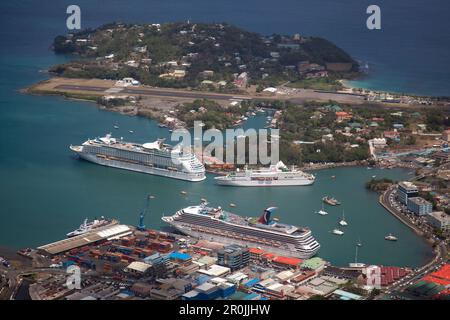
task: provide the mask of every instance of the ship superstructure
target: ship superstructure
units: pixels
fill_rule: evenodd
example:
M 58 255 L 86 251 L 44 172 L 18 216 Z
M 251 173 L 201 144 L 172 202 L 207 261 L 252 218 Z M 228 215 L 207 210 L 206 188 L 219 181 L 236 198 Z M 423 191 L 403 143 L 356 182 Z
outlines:
M 192 181 L 201 181 L 205 179 L 205 169 L 203 165 L 193 153 L 186 152 L 179 148 L 173 148 L 159 140 L 149 143 L 140 144 L 116 139 L 109 134 L 104 137 L 93 139 L 89 139 L 80 146 L 70 146 L 70 149 L 78 154 L 82 159 L 102 165 L 167 177 L 183 180 Z
M 238 244 L 250 247 L 258 247 L 273 253 L 305 259 L 315 255 L 321 246 L 312 235 L 310 229 L 281 223 L 270 218 L 275 208 L 273 207 L 267 208 L 259 219 L 254 217 L 244 217 L 225 211 L 220 207 L 216 208 L 208 207 L 205 202 L 197 206 L 191 206 L 180 210 L 171 216 L 165 216 L 161 219 L 181 232 L 188 235 L 196 238 L 230 244 Z
M 254 170 L 246 168 L 242 171 L 237 170 L 234 172 L 224 176 L 215 177 L 216 183 L 220 185 L 233 186 L 258 187 L 275 186 L 300 186 L 313 184 L 315 180 L 315 176 L 313 175 L 294 168 L 290 169 L 280 161 L 275 165 L 265 168 L 256 169 Z

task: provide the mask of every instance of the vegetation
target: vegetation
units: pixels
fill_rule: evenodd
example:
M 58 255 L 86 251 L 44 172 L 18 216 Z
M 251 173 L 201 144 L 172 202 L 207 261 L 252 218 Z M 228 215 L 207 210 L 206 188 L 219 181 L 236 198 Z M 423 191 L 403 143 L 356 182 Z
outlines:
M 195 121 L 201 121 L 205 125 L 204 129 L 216 128 L 220 130 L 232 127 L 234 121 L 241 110 L 237 113 L 232 110 L 226 110 L 216 102 L 208 100 L 196 100 L 191 103 L 186 103 L 178 108 L 177 116 L 181 121 L 185 122 L 188 127 L 193 127 Z
M 377 179 L 373 178 L 371 180 L 366 183 L 366 188 L 373 191 L 380 192 L 387 190 L 387 189 L 395 182 L 390 179 L 386 178 Z
M 327 63 L 346 63 L 351 65 L 351 69 L 344 73 L 328 71 L 332 79 L 340 77 L 351 77 L 358 69 L 358 64 L 344 51 L 325 39 L 314 37 L 295 37 L 276 35 L 268 37 L 227 24 L 204 24 L 172 23 L 160 25 L 132 25 L 112 23 L 100 27 L 94 30 L 89 29 L 63 36 L 59 35 L 54 39 L 53 48 L 56 53 L 71 54 L 90 59 L 83 59 L 56 66 L 50 70 L 54 73 L 68 77 L 120 79 L 124 77 L 132 77 L 145 84 L 154 86 L 179 88 L 183 87 L 200 88 L 205 79 L 212 81 L 213 85 L 201 88 L 218 91 L 235 91 L 237 87 L 232 84 L 237 73 L 247 72 L 250 76 L 247 83 L 262 86 L 276 85 L 287 81 L 328 90 L 339 86 L 332 80 L 328 83 L 324 80 L 302 82 L 303 78 L 297 71 L 297 63 L 306 61 L 325 67 Z M 160 76 L 164 74 L 171 74 L 175 69 L 187 71 L 184 77 Z M 204 70 L 213 71 L 205 76 Z M 227 83 L 218 86 L 219 81 Z
M 315 163 L 326 162 L 348 162 L 368 159 L 369 155 L 367 143 L 361 141 L 357 141 L 354 132 L 347 135 L 335 134 L 335 130 L 343 130 L 346 125 L 336 122 L 336 117 L 334 112 L 321 112 L 317 110 L 322 104 L 308 103 L 302 106 L 288 106 L 284 108 L 280 127 L 283 132 L 282 139 L 280 143 L 280 156 L 283 161 L 299 165 L 311 162 Z M 310 144 L 295 145 L 294 141 L 303 141 Z M 332 138 L 324 140 L 324 136 L 332 134 Z
M 298 80 L 294 82 L 287 84 L 288 87 L 297 88 L 301 88 L 317 90 L 330 91 L 336 91 L 341 90 L 343 89 L 343 85 L 338 81 L 334 79 L 324 78 L 319 78 L 317 79 L 306 79 Z
M 433 131 L 441 131 L 449 127 L 450 127 L 450 120 L 448 114 L 444 114 L 444 110 L 434 109 L 430 109 L 426 114 L 426 123 L 428 130 Z

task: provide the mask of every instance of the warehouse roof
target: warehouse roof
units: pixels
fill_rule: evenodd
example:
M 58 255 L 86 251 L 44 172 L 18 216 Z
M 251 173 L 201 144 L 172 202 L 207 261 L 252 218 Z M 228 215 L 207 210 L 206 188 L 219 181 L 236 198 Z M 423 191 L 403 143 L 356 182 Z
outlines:
M 70 238 L 62 240 L 38 247 L 38 250 L 45 251 L 45 252 L 53 255 L 62 253 L 70 250 L 76 248 L 80 247 L 104 240 L 120 237 L 130 234 L 132 232 L 129 226 L 123 225 L 115 225 L 96 229 L 96 230 L 88 232 L 84 234 Z
M 128 270 L 135 271 L 142 273 L 144 273 L 152 266 L 148 264 L 143 262 L 136 261 L 134 262 L 133 262 L 125 268 Z

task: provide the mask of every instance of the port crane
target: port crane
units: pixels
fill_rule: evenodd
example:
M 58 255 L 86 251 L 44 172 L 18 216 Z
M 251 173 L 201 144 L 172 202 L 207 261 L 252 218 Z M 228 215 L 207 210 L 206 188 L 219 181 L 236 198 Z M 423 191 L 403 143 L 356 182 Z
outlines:
M 147 195 L 144 210 L 140 213 L 139 218 L 139 223 L 137 227 L 138 230 L 140 231 L 144 231 L 146 228 L 144 223 L 144 219 L 145 217 L 149 211 L 149 207 L 150 199 L 152 199 L 155 197 L 151 195 Z

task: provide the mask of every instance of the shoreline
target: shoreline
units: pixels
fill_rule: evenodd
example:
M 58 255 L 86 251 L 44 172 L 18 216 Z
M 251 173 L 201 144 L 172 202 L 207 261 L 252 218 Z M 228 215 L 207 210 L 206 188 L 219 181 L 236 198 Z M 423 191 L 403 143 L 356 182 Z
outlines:
M 356 94 L 371 95 L 369 94 L 376 95 L 389 95 L 395 97 L 410 97 L 418 99 L 428 99 L 442 101 L 440 100 L 446 101 L 450 104 L 450 95 L 446 96 L 428 95 L 417 94 L 415 93 L 400 92 L 385 90 L 380 90 L 369 88 L 365 88 L 356 86 L 349 84 L 349 81 L 357 81 L 357 79 L 339 79 L 338 82 L 341 83 L 344 89 L 339 92 L 350 94 Z M 360 93 L 365 92 L 367 93 Z
M 422 265 L 422 268 L 427 268 L 437 261 L 437 259 L 441 256 L 441 252 L 438 247 L 440 246 L 430 239 L 426 237 L 426 234 L 411 222 L 405 217 L 399 214 L 390 208 L 385 202 L 385 198 L 391 194 L 394 188 L 391 186 L 385 191 L 380 194 L 378 200 L 379 203 L 385 210 L 410 229 L 419 237 L 425 241 L 430 247 L 432 254 L 433 252 L 433 257 L 426 263 Z
M 4 252 L 8 252 L 11 254 L 17 256 L 15 257 L 19 257 L 19 255 L 17 255 L 17 251 L 13 251 L 15 250 L 14 247 L 10 247 L 2 246 L 4 247 L 0 247 L 0 255 Z M 346 167 L 352 167 L 364 169 L 364 167 L 360 165 L 346 165 L 348 166 L 343 165 L 345 166 L 341 166 L 327 167 L 333 169 L 333 168 Z M 345 267 L 345 265 L 342 265 L 336 264 L 336 266 L 343 267 Z M 164 230 L 159 228 L 156 230 L 159 230 L 164 231 Z M 326 168 L 321 168 L 324 169 L 328 169 Z M 402 266 L 406 266 L 404 265 L 399 265 Z M 373 204 L 375 205 L 375 201 Z M 12 259 L 10 260 L 14 260 L 16 259 Z M 35 246 L 31 247 L 34 248 L 34 247 Z M 4 251 L 1 250 L 4 249 Z M 24 260 L 27 261 L 27 259 Z M 319 170 L 321 169 L 316 169 Z M 17 249 L 18 250 L 21 248 Z M 422 265 L 421 263 L 420 266 Z

